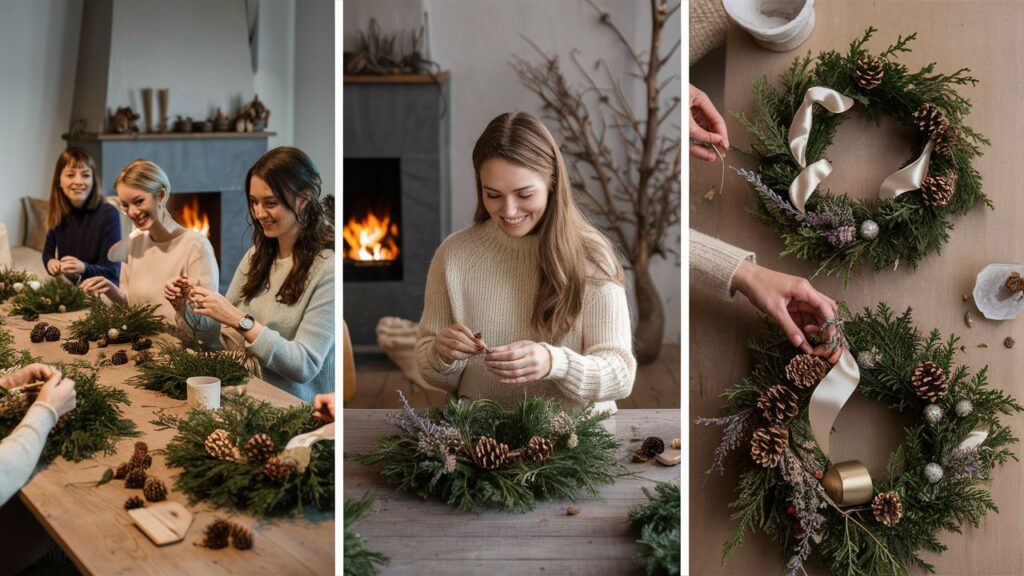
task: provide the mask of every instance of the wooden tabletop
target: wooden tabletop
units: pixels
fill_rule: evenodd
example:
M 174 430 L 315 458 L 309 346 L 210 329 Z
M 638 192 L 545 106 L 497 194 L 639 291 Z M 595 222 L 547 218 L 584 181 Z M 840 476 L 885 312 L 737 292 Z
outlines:
M 260 520 L 244 514 L 213 508 L 206 504 L 189 505 L 187 496 L 173 490 L 173 478 L 179 471 L 168 469 L 163 455 L 155 454 L 148 474 L 163 479 L 169 490 L 168 499 L 187 505 L 195 519 L 184 541 L 158 548 L 132 522 L 123 505 L 127 497 L 141 495 L 141 491 L 126 489 L 122 480 L 94 486 L 106 470 L 130 458 L 136 440 L 146 441 L 151 450 L 164 448 L 177 432 L 172 429 L 157 431 L 151 422 L 159 408 L 176 415 L 185 415 L 185 402 L 123 383 L 138 372 L 133 361 L 125 365 L 103 367 L 98 374 L 98 383 L 123 389 L 133 404 L 123 408 L 142 436 L 119 441 L 116 454 L 100 454 L 75 464 L 60 457 L 48 465 L 42 463 L 20 493 L 21 499 L 84 575 L 191 575 L 224 574 L 325 575 L 334 573 L 334 513 L 315 513 L 299 520 L 292 517 Z M 254 530 L 254 547 L 245 552 L 234 549 L 212 550 L 193 545 L 202 539 L 203 530 L 215 516 L 226 516 Z M 44 362 L 68 361 L 80 357 L 67 355 L 57 343 L 31 344 L 28 333 L 34 323 L 8 315 L 4 328 L 15 336 L 15 348 L 28 350 Z M 300 400 L 261 380 L 250 380 L 248 394 L 281 407 L 300 404 Z M 66 338 L 71 321 L 85 315 L 81 312 L 43 316 L 39 319 L 59 327 Z M 93 346 L 84 358 L 94 362 L 101 350 Z M 118 349 L 130 349 L 128 344 L 102 349 L 108 356 Z M 5 312 L 11 308 L 9 302 L 0 311 Z
M 734 26 L 729 28 L 726 52 L 725 102 L 715 102 L 726 118 L 733 148 L 748 148 L 750 138 L 731 113 L 752 113 L 751 84 L 764 73 L 774 82 L 795 57 L 831 48 L 842 52 L 872 24 L 880 30 L 866 47 L 875 54 L 903 35 L 918 32 L 910 53 L 898 58 L 913 71 L 933 61 L 939 74 L 969 66 L 979 85 L 957 88 L 975 107 L 964 122 L 993 141 L 975 165 L 996 210 L 981 208 L 955 219 L 947 246 L 924 259 L 916 272 L 902 263 L 896 271 L 859 268 L 845 288 L 841 279 L 818 277 L 811 281 L 820 290 L 858 310 L 886 300 L 898 313 L 912 305 L 916 325 L 924 331 L 937 328 L 945 335 L 956 333 L 967 348 L 954 359 L 976 371 L 988 364 L 990 383 L 1024 400 L 1023 362 L 1019 347 L 1009 351 L 1002 343 L 1007 336 L 1024 343 L 1024 321 L 985 321 L 972 302 L 961 297 L 972 292 L 976 274 L 990 262 L 1024 263 L 1024 246 L 1016 235 L 1024 216 L 1021 188 L 1020 134 L 1024 133 L 1024 118 L 1018 96 L 1024 92 L 1024 78 L 1018 73 L 1024 49 L 1024 5 L 1014 2 L 820 0 L 815 3 L 816 27 L 807 43 L 788 53 L 773 53 L 758 47 L 746 33 Z M 691 574 L 784 574 L 785 556 L 767 536 L 747 534 L 746 542 L 723 567 L 720 561 L 720 548 L 736 525 L 727 506 L 735 497 L 737 456 L 733 456 L 726 476 L 704 476 L 721 438 L 721 429 L 691 426 L 690 480 Z M 741 295 L 733 303 L 690 290 L 690 417 L 719 416 L 725 402 L 718 394 L 738 383 L 751 368 L 747 340 L 762 329 L 754 310 Z M 1024 574 L 1024 547 L 1006 545 L 1008 534 L 1017 539 L 1024 529 L 1024 464 L 1012 461 L 993 472 L 992 497 L 1001 512 L 987 514 L 978 529 L 966 525 L 963 535 L 941 532 L 938 539 L 951 549 L 942 554 L 923 553 L 939 574 Z M 721 164 L 691 162 L 690 227 L 756 252 L 760 265 L 807 278 L 813 271 L 812 264 L 791 257 L 780 258 L 782 239 L 747 213 L 754 195 L 737 174 L 727 170 L 723 194 L 708 202 L 703 195 L 721 180 Z M 867 199 L 882 179 L 913 157 L 913 142 L 895 130 L 892 119 L 884 119 L 880 128 L 851 110 L 827 153 L 835 168 L 825 185 L 834 192 Z M 889 454 L 904 440 L 903 423 L 884 407 L 855 395 L 839 417 L 831 440 L 835 462 L 854 458 L 864 461 L 874 476 L 882 473 Z M 1004 419 L 1019 437 L 1024 431 L 1024 415 Z M 728 166 L 749 167 L 737 153 L 728 154 Z M 975 322 L 970 329 L 963 319 L 969 310 Z M 810 574 L 828 573 L 808 564 Z
M 639 476 L 623 478 L 601 489 L 602 502 L 583 498 L 575 503 L 581 510 L 578 516 L 567 516 L 566 509 L 573 502 L 560 500 L 541 503 L 530 513 L 488 511 L 478 514 L 460 512 L 438 501 L 425 501 L 416 496 L 397 492 L 378 477 L 379 465 L 370 467 L 346 460 L 344 464 L 344 487 L 346 496 L 356 499 L 368 494 L 376 498 L 375 513 L 356 524 L 356 529 L 369 540 L 368 548 L 390 555 L 391 562 L 381 570 L 381 575 L 477 575 L 481 574 L 624 575 L 639 573 L 631 557 L 642 549 L 636 542 L 639 533 L 628 523 L 628 512 L 634 505 L 648 502 L 641 487 L 652 489 L 657 481 L 679 481 L 680 467 L 666 467 L 653 463 L 626 465 Z M 680 414 L 678 410 L 654 409 L 621 410 L 604 423 L 622 445 L 621 457 L 626 458 L 639 444 L 633 438 L 656 435 L 668 442 L 680 433 Z M 343 413 L 345 453 L 368 452 L 376 440 L 397 431 L 383 420 L 387 410 L 348 410 Z

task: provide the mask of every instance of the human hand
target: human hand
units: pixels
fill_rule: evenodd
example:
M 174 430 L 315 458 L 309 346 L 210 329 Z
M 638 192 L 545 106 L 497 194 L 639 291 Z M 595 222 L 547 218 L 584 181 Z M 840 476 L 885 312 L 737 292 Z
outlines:
M 313 416 L 326 422 L 331 422 L 335 420 L 335 393 L 328 394 L 318 394 L 314 397 L 313 402 L 314 411 Z
M 44 402 L 53 408 L 57 412 L 58 418 L 75 408 L 76 400 L 75 381 L 63 378 L 61 373 L 55 370 L 54 371 L 41 389 L 36 400 Z
M 487 349 L 486 344 L 468 328 L 460 323 L 455 323 L 438 333 L 434 341 L 434 349 L 445 363 L 451 363 L 468 358 Z
M 533 341 L 523 340 L 499 347 L 490 349 L 485 356 L 484 363 L 488 370 L 498 377 L 501 384 L 520 384 L 539 380 L 545 377 L 550 373 L 551 365 L 551 355 L 545 347 Z
M 65 274 L 84 274 L 85 270 L 85 263 L 78 259 L 72 256 L 65 256 L 60 259 L 60 271 Z
M 108 278 L 101 276 L 93 276 L 81 282 L 79 286 L 85 293 L 97 296 L 104 295 L 111 297 L 116 294 L 120 294 L 120 290 Z
M 52 258 L 47 262 L 46 267 L 47 271 L 51 276 L 55 276 L 61 273 L 61 261 L 55 258 Z
M 718 156 L 708 147 L 712 144 L 719 146 L 723 151 L 729 149 L 728 135 L 725 121 L 708 97 L 703 91 L 690 84 L 689 89 L 689 137 L 698 143 L 690 143 L 690 154 L 693 158 L 714 162 Z
M 33 363 L 9 374 L 2 378 L 2 384 L 4 388 L 9 389 L 41 381 L 46 381 L 57 371 L 50 366 L 38 363 Z
M 176 307 L 185 301 L 190 297 L 192 286 L 189 282 L 186 275 L 181 275 L 169 281 L 165 284 L 164 291 L 165 298 Z
M 246 314 L 239 310 L 218 292 L 202 286 L 196 285 L 191 288 L 189 298 L 195 305 L 194 312 L 210 317 L 225 325 L 238 327 L 238 323 Z

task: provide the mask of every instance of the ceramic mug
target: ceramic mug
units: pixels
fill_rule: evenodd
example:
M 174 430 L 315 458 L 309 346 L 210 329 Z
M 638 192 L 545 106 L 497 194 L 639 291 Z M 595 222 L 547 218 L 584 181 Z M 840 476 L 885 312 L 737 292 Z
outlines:
M 763 47 L 775 51 L 787 51 L 796 48 L 809 37 L 815 25 L 814 0 L 723 0 L 723 7 L 733 21 L 753 36 L 756 42 Z
M 187 392 L 187 404 L 189 408 L 203 408 L 215 410 L 219 409 L 220 405 L 221 387 L 221 382 L 218 378 L 205 376 L 190 377 L 186 380 Z

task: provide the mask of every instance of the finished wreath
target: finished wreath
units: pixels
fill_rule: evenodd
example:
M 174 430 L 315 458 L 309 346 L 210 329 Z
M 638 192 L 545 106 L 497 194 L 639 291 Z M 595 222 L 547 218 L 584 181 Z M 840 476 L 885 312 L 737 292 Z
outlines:
M 977 527 L 984 514 L 997 509 L 986 486 L 995 467 L 1015 457 L 1010 448 L 1019 441 L 998 418 L 1024 409 L 1012 396 L 987 386 L 987 366 L 971 377 L 966 367 L 953 365 L 954 353 L 961 348 L 955 335 L 943 342 L 936 329 L 924 337 L 913 325 L 910 310 L 896 317 L 884 303 L 853 317 L 843 306 L 841 313 L 849 353 L 859 375 L 858 392 L 917 422 L 906 428 L 906 440 L 890 457 L 885 477 L 873 480 L 848 473 L 855 461 L 830 465 L 813 430 L 813 396 L 821 387 L 834 384 L 835 368 L 818 357 L 798 353 L 777 326 L 771 325 L 761 342 L 751 344 L 754 368 L 741 384 L 724 392 L 734 414 L 723 418 L 700 418 L 696 423 L 725 426 L 724 435 L 708 473 L 724 470 L 725 456 L 738 447 L 748 454 L 741 465 L 737 499 L 730 506 L 739 525 L 723 546 L 723 561 L 741 544 L 747 530 L 759 529 L 772 536 L 784 549 L 792 551 L 787 574 L 798 574 L 805 559 L 814 551 L 834 573 L 854 575 L 907 574 L 910 564 L 933 572 L 919 552 L 942 552 L 947 548 L 936 538 L 940 529 L 960 532 L 966 523 Z M 862 493 L 859 502 L 842 502 L 856 492 Z
M 915 268 L 923 257 L 938 250 L 948 240 L 952 216 L 964 214 L 982 203 L 993 206 L 982 190 L 981 177 L 971 163 L 989 141 L 963 123 L 971 108 L 970 102 L 956 92 L 955 87 L 977 83 L 965 67 L 950 74 L 934 73 L 934 63 L 914 72 L 894 60 L 916 36 L 899 37 L 896 43 L 874 56 L 863 47 L 876 30 L 870 27 L 861 38 L 851 43 L 848 54 L 831 51 L 796 59 L 781 77 L 779 91 L 772 87 L 765 75 L 753 83 L 754 119 L 737 116 L 752 137 L 750 156 L 755 164 L 755 171 L 738 170 L 756 192 L 755 216 L 782 235 L 786 254 L 817 262 L 817 273 L 847 277 L 862 258 L 873 263 L 875 271 L 905 261 Z M 864 201 L 818 189 L 832 168 L 825 156 L 846 110 L 860 105 L 875 122 L 884 114 L 918 130 L 921 137 L 913 161 L 881 183 L 877 200 Z

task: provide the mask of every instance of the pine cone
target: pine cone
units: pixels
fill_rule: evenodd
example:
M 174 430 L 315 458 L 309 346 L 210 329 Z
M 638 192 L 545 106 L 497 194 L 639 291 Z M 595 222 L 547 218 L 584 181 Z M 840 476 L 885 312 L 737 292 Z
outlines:
M 230 522 L 222 518 L 217 518 L 206 527 L 204 534 L 204 538 L 200 545 L 207 548 L 214 549 L 221 549 L 227 547 L 232 525 Z
M 143 499 L 137 496 L 132 496 L 125 501 L 124 506 L 125 510 L 130 510 L 138 508 L 141 508 L 145 506 Z
M 153 345 L 151 339 L 143 336 L 140 336 L 134 340 L 131 347 L 133 351 L 141 351 L 150 349 Z
M 128 462 L 122 462 L 116 469 L 114 475 L 114 479 L 118 479 L 120 480 L 125 479 L 131 467 Z
M 22 417 L 27 411 L 30 405 L 25 394 L 19 392 L 3 397 L 0 401 L 0 415 L 7 417 Z
M 648 455 L 647 451 L 644 450 L 642 446 L 637 447 L 633 454 L 632 459 L 632 463 L 643 463 L 648 461 L 652 456 Z
M 751 442 L 751 455 L 755 463 L 768 468 L 774 468 L 779 462 L 781 455 L 787 444 L 789 435 L 788 429 L 780 425 L 775 425 L 764 428 L 760 428 L 754 431 Z
M 757 406 L 765 420 L 772 424 L 783 424 L 798 414 L 799 410 L 797 402 L 797 396 L 784 385 L 774 385 L 762 393 L 757 400 Z
M 541 436 L 533 436 L 529 441 L 524 451 L 524 456 L 527 461 L 532 462 L 542 462 L 551 456 L 554 451 L 554 446 L 549 440 Z
M 61 338 L 61 332 L 59 328 L 55 326 L 48 326 L 45 330 L 44 336 L 46 341 L 51 342 L 58 342 Z
M 918 129 L 930 139 L 937 140 L 949 129 L 949 121 L 941 110 L 931 104 L 924 104 L 913 113 L 913 120 Z
M 123 365 L 128 363 L 128 357 L 126 351 L 122 350 L 118 350 L 111 356 L 110 360 L 113 365 Z
M 287 480 L 290 475 L 295 471 L 295 467 L 291 464 L 280 460 L 277 456 L 272 456 L 266 462 L 263 469 L 264 475 L 274 483 L 280 484 Z
M 156 502 L 165 500 L 167 495 L 167 489 L 164 483 L 159 479 L 155 477 L 150 477 L 146 479 L 143 490 L 143 493 L 146 499 L 151 502 Z
M 148 362 L 152 361 L 152 356 L 149 351 L 140 351 L 134 356 L 135 365 L 139 366 Z
M 474 449 L 474 455 L 476 463 L 483 469 L 491 470 L 499 468 L 505 464 L 508 458 L 509 449 L 507 445 L 499 442 L 490 437 L 482 436 L 477 442 Z
M 800 354 L 791 359 L 785 369 L 785 374 L 793 384 L 800 388 L 809 388 L 818 384 L 831 369 L 831 365 L 827 361 L 820 357 L 809 354 Z
M 39 323 L 34 326 L 30 333 L 30 341 L 33 343 L 40 343 L 45 340 L 47 325 L 46 323 Z
M 888 527 L 894 526 L 901 520 L 903 513 L 903 506 L 899 494 L 894 491 L 877 494 L 873 500 L 872 505 L 873 514 L 877 521 Z
M 639 448 L 646 454 L 648 458 L 652 458 L 655 456 L 664 452 L 664 443 L 662 438 L 652 436 L 645 439 Z
M 456 455 L 464 449 L 464 442 L 459 432 L 451 428 L 445 435 L 443 444 L 446 451 L 449 455 Z
M 949 155 L 953 145 L 959 140 L 959 135 L 956 129 L 950 127 L 940 134 L 933 137 L 935 144 L 933 149 L 935 153 L 942 155 Z
M 1006 288 L 1012 293 L 1024 291 L 1024 278 L 1017 272 L 1012 272 L 1006 280 L 1005 283 Z
M 933 176 L 929 175 L 923 181 L 920 188 L 923 203 L 928 206 L 938 207 L 947 205 L 955 192 L 956 184 L 955 178 L 950 175 L 937 175 Z
M 71 340 L 65 341 L 62 345 L 62 347 L 67 353 L 77 355 L 85 355 L 89 350 L 90 346 L 88 341 L 84 339 L 80 340 Z
M 144 453 L 148 453 L 148 444 L 143 441 L 137 441 L 134 445 L 134 451 L 140 451 Z
M 129 469 L 138 468 L 145 470 L 149 469 L 152 464 L 152 456 L 145 452 L 137 450 L 129 460 L 127 464 Z
M 931 403 L 935 403 L 942 399 L 948 391 L 947 376 L 944 370 L 931 362 L 924 362 L 915 368 L 911 380 L 917 394 L 921 398 Z
M 97 339 L 96 344 L 98 348 L 104 348 L 108 346 L 109 344 L 108 340 L 104 337 L 99 337 L 101 338 Z
M 217 429 L 208 435 L 205 441 L 205 450 L 211 456 L 219 460 L 227 460 L 234 461 L 240 459 L 240 453 L 233 443 L 230 434 L 226 431 L 222 429 Z
M 231 528 L 230 535 L 232 544 L 236 549 L 243 550 L 251 549 L 253 544 L 253 535 L 252 531 L 238 524 L 233 524 Z
M 243 451 L 247 459 L 253 462 L 264 462 L 278 453 L 272 440 L 267 434 L 259 433 L 250 438 L 244 447 Z
M 147 475 L 144 468 L 131 468 L 127 473 L 125 480 L 125 488 L 138 489 L 144 488 Z
M 863 56 L 857 60 L 853 75 L 854 79 L 858 86 L 865 90 L 871 90 L 875 88 L 880 84 L 884 74 L 884 61 L 880 58 L 868 56 Z

